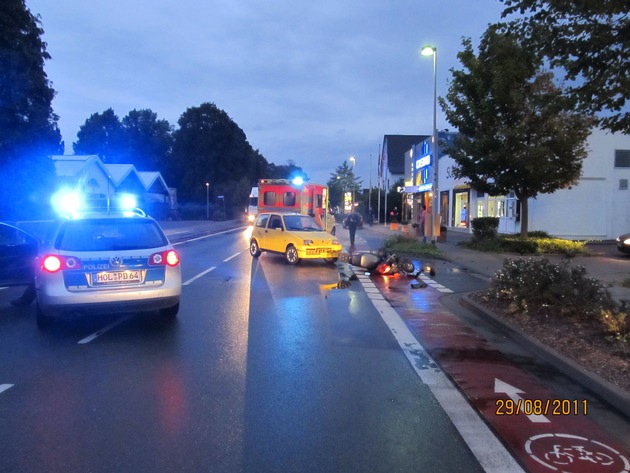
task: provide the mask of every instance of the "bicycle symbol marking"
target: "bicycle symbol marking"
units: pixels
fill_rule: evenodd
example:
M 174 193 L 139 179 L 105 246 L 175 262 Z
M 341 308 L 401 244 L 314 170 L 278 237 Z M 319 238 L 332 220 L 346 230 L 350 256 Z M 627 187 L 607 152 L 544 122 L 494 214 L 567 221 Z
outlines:
M 568 447 L 562 447 L 556 444 L 551 452 L 547 452 L 544 456 L 546 460 L 558 465 L 567 465 L 572 463 L 575 461 L 588 461 L 592 463 L 607 466 L 613 464 L 613 458 L 605 453 L 586 450 L 584 446 L 579 445 Z
M 630 462 L 622 453 L 603 443 L 583 437 L 567 434 L 542 434 L 529 438 L 525 445 L 525 449 L 532 459 L 551 470 L 569 473 L 587 472 L 591 473 L 630 473 Z

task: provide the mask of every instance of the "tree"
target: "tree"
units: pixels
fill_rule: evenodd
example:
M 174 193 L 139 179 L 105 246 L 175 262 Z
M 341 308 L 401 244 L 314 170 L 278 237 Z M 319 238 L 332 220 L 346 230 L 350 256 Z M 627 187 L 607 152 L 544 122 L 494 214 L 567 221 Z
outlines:
M 354 190 L 355 199 L 360 196 L 360 191 L 362 184 L 362 180 L 357 179 L 352 168 L 348 165 L 348 161 L 344 161 L 341 165 L 336 168 L 334 173 L 332 173 L 330 178 L 327 183 L 329 190 L 329 198 L 331 207 L 339 207 L 345 214 L 344 203 L 344 193 L 352 193 Z
M 3 183 L 0 187 L 0 215 L 6 219 L 15 219 L 40 214 L 54 180 L 54 169 L 49 155 L 62 152 L 63 145 L 57 123 L 59 118 L 53 113 L 52 103 L 55 93 L 44 70 L 44 62 L 51 58 L 41 37 L 44 32 L 40 25 L 40 18 L 32 14 L 26 7 L 24 0 L 4 0 L 0 5 L 0 174 L 3 178 Z
M 549 59 L 551 66 L 561 69 L 570 84 L 567 91 L 584 111 L 594 114 L 601 114 L 599 121 L 601 127 L 630 134 L 630 115 L 626 106 L 630 93 L 628 70 L 630 59 L 630 20 L 628 16 L 628 0 L 605 0 L 589 1 L 567 0 L 501 0 L 506 6 L 503 17 L 518 13 L 524 15 L 510 22 L 510 30 L 517 32 L 522 38 L 524 46 Z
M 288 160 L 286 165 L 277 165 L 273 163 L 269 163 L 264 174 L 263 178 L 276 179 L 288 179 L 290 180 L 297 176 L 301 176 L 306 182 L 308 179 L 308 177 L 301 167 L 297 166 L 293 160 Z
M 245 205 L 248 195 L 234 195 L 235 184 L 246 176 L 252 183 L 257 181 L 264 159 L 258 152 L 253 150 L 241 128 L 222 110 L 212 103 L 205 103 L 199 106 L 187 109 L 178 120 L 179 127 L 174 133 L 173 151 L 169 169 L 169 178 L 173 177 L 174 183 L 178 188 L 178 197 L 183 201 L 206 201 L 206 182 L 211 183 L 211 191 L 228 197 L 228 201 L 235 205 Z
M 162 171 L 166 169 L 172 145 L 172 127 L 167 120 L 158 120 L 157 115 L 149 109 L 137 110 L 133 109 L 123 118 L 122 125 L 126 149 L 127 163 L 132 164 L 140 171 Z
M 128 157 L 125 144 L 125 135 L 120 120 L 113 110 L 110 108 L 101 113 L 95 113 L 91 115 L 81 127 L 77 135 L 78 140 L 73 145 L 73 149 L 76 154 L 97 154 L 104 162 L 112 164 L 125 164 Z
M 467 71 L 451 70 L 453 76 L 446 99 L 440 98 L 440 103 L 449 122 L 460 131 L 453 145 L 447 150 L 456 162 L 455 176 L 466 178 L 473 189 L 493 195 L 503 195 L 513 191 L 521 204 L 521 234 L 526 236 L 528 229 L 528 198 L 534 198 L 540 193 L 552 193 L 575 184 L 581 175 L 582 162 L 586 155 L 585 142 L 594 123 L 593 119 L 572 111 L 570 102 L 553 83 L 551 74 L 538 71 L 542 61 L 528 48 L 524 47 L 512 35 L 500 33 L 496 24 L 486 31 L 481 41 L 479 55 L 475 56 L 470 39 L 463 39 L 464 49 L 457 56 Z

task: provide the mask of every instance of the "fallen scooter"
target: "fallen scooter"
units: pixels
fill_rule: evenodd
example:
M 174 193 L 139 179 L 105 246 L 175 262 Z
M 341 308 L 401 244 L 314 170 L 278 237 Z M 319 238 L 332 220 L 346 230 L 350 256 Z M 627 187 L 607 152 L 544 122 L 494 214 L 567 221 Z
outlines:
M 404 257 L 400 257 L 393 253 L 388 253 L 382 249 L 377 252 L 355 252 L 348 254 L 344 254 L 340 256 L 341 260 L 362 268 L 380 275 L 390 275 L 399 274 L 404 276 L 415 277 L 421 272 L 422 264 L 415 265 L 414 262 Z

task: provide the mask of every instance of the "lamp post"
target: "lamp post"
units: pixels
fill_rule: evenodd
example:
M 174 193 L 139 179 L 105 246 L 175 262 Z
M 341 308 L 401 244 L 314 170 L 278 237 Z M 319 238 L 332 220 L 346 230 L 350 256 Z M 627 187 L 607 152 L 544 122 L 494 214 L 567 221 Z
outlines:
M 351 206 L 351 213 L 355 212 L 354 211 L 355 197 L 355 187 L 354 183 L 355 179 L 354 177 L 356 160 L 354 156 L 352 156 L 348 159 L 352 162 L 352 189 L 351 193 L 352 197 Z
M 433 151 L 433 176 L 432 191 L 433 195 L 431 209 L 431 216 L 430 235 L 432 243 L 435 244 L 436 239 L 436 235 L 439 231 L 439 227 L 436 229 L 439 212 L 438 177 L 439 154 L 437 124 L 437 48 L 433 46 L 427 45 L 422 48 L 421 53 L 424 56 L 433 56 L 433 72 L 434 80 L 433 103 L 433 129 L 432 133 Z
M 207 192 L 206 210 L 206 219 L 209 220 L 209 182 L 207 182 L 205 183 Z

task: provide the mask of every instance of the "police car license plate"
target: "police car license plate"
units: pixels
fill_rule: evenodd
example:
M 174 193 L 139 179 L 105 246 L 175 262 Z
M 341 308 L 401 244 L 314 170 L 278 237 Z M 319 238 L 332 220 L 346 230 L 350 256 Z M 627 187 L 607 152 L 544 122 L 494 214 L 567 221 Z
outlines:
M 107 285 L 110 284 L 114 284 L 136 283 L 141 282 L 141 272 L 138 270 L 129 270 L 125 271 L 107 272 L 102 272 L 96 273 L 94 280 L 96 284 L 103 284 Z

